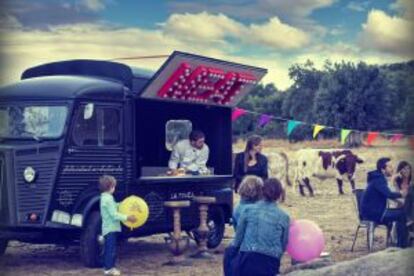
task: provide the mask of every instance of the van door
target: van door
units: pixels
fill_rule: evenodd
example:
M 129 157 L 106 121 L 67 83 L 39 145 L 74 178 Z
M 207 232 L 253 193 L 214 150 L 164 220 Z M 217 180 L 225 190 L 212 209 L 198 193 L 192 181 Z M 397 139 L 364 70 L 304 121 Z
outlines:
M 54 198 L 56 209 L 71 213 L 73 209 L 87 201 L 92 197 L 99 194 L 98 183 L 99 177 L 105 174 L 112 175 L 117 179 L 116 196 L 118 200 L 124 196 L 125 192 L 125 160 L 123 136 L 123 107 L 122 103 L 101 103 L 81 102 L 75 110 L 70 130 L 67 141 Z

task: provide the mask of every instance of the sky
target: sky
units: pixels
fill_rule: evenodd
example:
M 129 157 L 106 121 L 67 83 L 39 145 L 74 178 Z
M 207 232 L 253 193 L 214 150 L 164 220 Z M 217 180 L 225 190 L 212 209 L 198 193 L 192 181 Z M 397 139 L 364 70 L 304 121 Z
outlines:
M 411 31 L 414 20 L 414 0 L 222 0 L 181 0 L 160 1 L 152 0 L 42 0 L 2 0 L 0 6 L 0 47 L 1 63 L 0 86 L 17 81 L 25 68 L 53 61 L 72 59 L 92 59 L 111 60 L 116 58 L 161 55 L 168 55 L 177 50 L 260 67 L 268 69 L 268 73 L 262 83 L 274 83 L 277 88 L 284 90 L 292 84 L 288 74 L 289 67 L 311 60 L 317 68 L 322 68 L 326 60 L 333 62 L 347 61 L 374 64 L 401 62 L 414 59 L 414 35 Z M 130 65 L 156 71 L 166 58 L 121 60 L 119 61 Z

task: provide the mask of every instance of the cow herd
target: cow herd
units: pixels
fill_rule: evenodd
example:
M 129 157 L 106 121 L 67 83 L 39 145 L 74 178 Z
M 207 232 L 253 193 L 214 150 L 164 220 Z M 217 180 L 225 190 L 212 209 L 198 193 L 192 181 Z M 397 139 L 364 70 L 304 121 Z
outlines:
M 289 166 L 292 166 L 293 183 L 302 196 L 314 196 L 314 185 L 312 184 L 315 180 L 336 179 L 339 194 L 344 194 L 343 186 L 345 181 L 349 183 L 353 191 L 355 188 L 355 173 L 359 164 L 363 163 L 362 159 L 351 151 L 347 149 L 343 150 L 333 149 L 299 149 L 291 158 L 294 160 L 289 160 L 286 154 L 282 153 L 273 153 L 269 154 L 271 173 L 280 179 L 285 181 L 288 186 L 292 186 L 290 179 Z

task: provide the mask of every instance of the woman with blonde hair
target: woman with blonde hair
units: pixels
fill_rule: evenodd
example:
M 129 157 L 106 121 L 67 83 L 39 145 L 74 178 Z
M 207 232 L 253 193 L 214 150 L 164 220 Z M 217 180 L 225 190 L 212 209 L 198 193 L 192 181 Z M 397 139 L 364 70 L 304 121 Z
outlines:
M 236 230 L 238 218 L 248 204 L 254 203 L 262 198 L 263 180 L 259 177 L 251 175 L 247 175 L 242 181 L 239 189 L 240 201 L 234 210 L 233 215 L 232 222 L 235 229 Z
M 239 192 L 240 198 L 240 202 L 235 208 L 233 213 L 232 222 L 235 231 L 237 231 L 237 224 L 240 216 L 248 206 L 254 204 L 263 197 L 263 188 L 264 184 L 262 179 L 260 177 L 249 175 L 244 177 L 240 185 Z M 239 248 L 231 245 L 225 249 L 223 261 L 223 268 L 225 276 L 229 276 L 233 275 L 231 270 L 233 260 L 236 256 L 238 252 Z

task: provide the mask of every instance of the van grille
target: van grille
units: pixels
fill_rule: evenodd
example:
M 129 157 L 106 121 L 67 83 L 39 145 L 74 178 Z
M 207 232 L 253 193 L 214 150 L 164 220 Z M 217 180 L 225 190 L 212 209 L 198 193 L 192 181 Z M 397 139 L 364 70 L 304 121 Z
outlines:
M 15 177 L 16 183 L 16 194 L 18 217 L 18 223 L 26 223 L 35 224 L 44 222 L 45 217 L 55 178 L 57 165 L 58 165 L 58 147 L 53 151 L 47 151 L 43 154 L 39 150 L 37 154 L 21 155 L 16 156 L 16 173 Z M 24 170 L 29 166 L 34 168 L 37 174 L 36 179 L 33 184 L 27 183 L 24 179 Z M 35 222 L 30 222 L 28 219 L 28 215 L 35 212 L 39 218 L 39 220 Z

